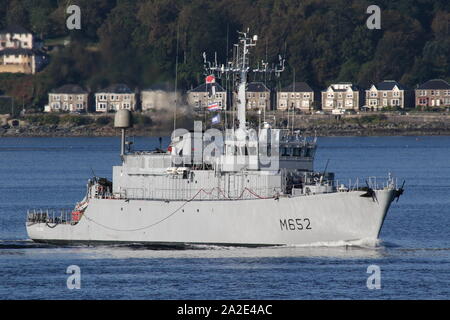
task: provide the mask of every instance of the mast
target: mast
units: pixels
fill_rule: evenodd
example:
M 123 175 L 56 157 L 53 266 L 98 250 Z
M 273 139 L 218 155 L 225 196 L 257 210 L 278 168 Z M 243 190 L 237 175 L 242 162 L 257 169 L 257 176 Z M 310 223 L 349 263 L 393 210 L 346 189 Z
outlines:
M 203 53 L 205 71 L 207 75 L 213 74 L 217 74 L 219 79 L 224 74 L 228 75 L 231 74 L 237 78 L 237 117 L 239 124 L 238 128 L 245 131 L 247 129 L 246 122 L 246 101 L 247 79 L 249 72 L 254 72 L 275 73 L 278 77 L 284 70 L 284 66 L 285 60 L 280 57 L 280 66 L 273 68 L 269 68 L 267 62 L 262 61 L 261 67 L 250 70 L 250 48 L 255 47 L 258 40 L 257 34 L 252 37 L 249 36 L 249 29 L 245 32 L 238 32 L 239 36 L 239 42 L 234 45 L 233 56 L 233 60 L 228 62 L 227 65 L 218 65 L 216 60 L 212 63 L 206 60 L 206 53 Z

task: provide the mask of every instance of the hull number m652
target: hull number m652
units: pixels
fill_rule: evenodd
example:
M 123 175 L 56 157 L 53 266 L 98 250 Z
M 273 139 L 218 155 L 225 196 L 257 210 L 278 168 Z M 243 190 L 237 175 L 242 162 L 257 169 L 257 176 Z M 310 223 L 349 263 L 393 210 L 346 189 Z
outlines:
M 312 230 L 310 218 L 306 218 L 302 219 L 298 218 L 296 219 L 280 219 L 280 227 L 282 231 L 291 231 L 300 230 L 298 231 L 305 230 Z

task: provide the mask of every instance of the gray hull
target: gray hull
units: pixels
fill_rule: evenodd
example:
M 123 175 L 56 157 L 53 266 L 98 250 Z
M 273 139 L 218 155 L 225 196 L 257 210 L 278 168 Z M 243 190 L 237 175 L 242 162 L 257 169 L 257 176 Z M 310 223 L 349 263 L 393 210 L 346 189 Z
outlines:
M 363 239 L 377 239 L 387 212 L 394 196 L 395 190 L 377 190 L 375 199 L 360 196 L 365 193 L 361 191 L 341 192 L 274 199 L 205 201 L 171 201 L 91 199 L 85 213 L 76 225 L 64 224 L 52 225 L 45 223 L 27 223 L 27 231 L 30 238 L 38 242 L 75 244 L 80 243 L 140 243 L 154 245 L 168 245 L 203 244 L 250 246 L 277 245 L 301 245 L 325 242 L 348 241 Z

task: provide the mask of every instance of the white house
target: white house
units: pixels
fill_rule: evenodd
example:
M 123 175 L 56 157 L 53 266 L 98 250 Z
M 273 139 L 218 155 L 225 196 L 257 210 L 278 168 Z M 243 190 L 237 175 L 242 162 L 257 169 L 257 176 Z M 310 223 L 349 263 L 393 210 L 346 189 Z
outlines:
M 127 85 L 123 84 L 115 84 L 103 89 L 98 91 L 95 95 L 95 108 L 96 112 L 103 112 L 116 111 L 122 109 L 127 109 L 132 111 L 136 110 L 136 95 Z

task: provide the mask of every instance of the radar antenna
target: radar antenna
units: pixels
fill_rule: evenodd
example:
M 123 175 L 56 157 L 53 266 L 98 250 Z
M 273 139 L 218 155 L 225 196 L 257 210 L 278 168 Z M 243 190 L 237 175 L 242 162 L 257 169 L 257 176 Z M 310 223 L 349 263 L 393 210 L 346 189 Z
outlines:
M 233 46 L 233 60 L 229 61 L 225 64 L 218 64 L 217 59 L 217 55 L 215 53 L 214 62 L 208 61 L 205 51 L 203 55 L 205 75 L 213 75 L 219 79 L 225 74 L 227 79 L 228 79 L 231 74 L 237 80 L 236 84 L 237 90 L 237 116 L 239 124 L 239 129 L 246 130 L 246 100 L 247 76 L 249 72 L 258 73 L 274 73 L 278 78 L 285 69 L 285 60 L 279 55 L 279 64 L 276 66 L 269 67 L 269 63 L 263 60 L 259 63 L 257 68 L 253 69 L 250 68 L 250 62 L 249 58 L 250 54 L 250 48 L 255 47 L 258 40 L 258 36 L 249 37 L 249 29 L 245 32 L 238 32 L 239 36 L 239 42 Z

